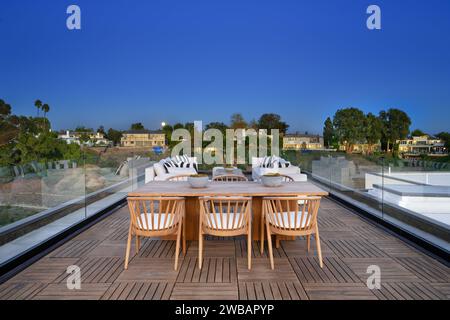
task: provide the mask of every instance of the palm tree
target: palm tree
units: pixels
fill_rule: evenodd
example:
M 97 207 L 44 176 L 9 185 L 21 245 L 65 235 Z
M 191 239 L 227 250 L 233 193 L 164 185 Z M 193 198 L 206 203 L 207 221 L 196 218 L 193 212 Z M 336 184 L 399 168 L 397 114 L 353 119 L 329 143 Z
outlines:
M 44 113 L 44 118 L 46 118 L 46 113 L 48 113 L 50 109 L 49 105 L 47 104 L 43 104 L 41 108 Z
M 39 111 L 42 107 L 42 102 L 40 100 L 36 100 L 34 104 L 37 109 L 37 117 L 39 117 Z

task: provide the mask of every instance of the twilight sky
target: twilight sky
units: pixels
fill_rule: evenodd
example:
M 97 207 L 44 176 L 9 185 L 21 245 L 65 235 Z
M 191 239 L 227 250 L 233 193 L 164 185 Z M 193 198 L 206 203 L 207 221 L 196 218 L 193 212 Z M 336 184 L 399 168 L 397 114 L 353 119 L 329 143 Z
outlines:
M 352 106 L 375 113 L 382 109 L 397 107 L 407 112 L 413 120 L 412 129 L 419 128 L 428 132 L 450 131 L 450 0 L 397 0 L 393 1 L 333 0 L 127 0 L 0 0 L 0 97 L 12 105 L 14 113 L 32 115 L 36 113 L 33 103 L 37 97 L 51 106 L 49 117 L 54 129 L 73 128 L 78 125 L 125 129 L 133 122 L 143 122 L 149 129 L 157 129 L 161 121 L 172 123 L 198 120 L 228 122 L 231 113 L 240 112 L 249 120 L 267 112 L 278 112 L 290 125 L 290 131 L 321 132 L 324 120 L 339 108 Z M 366 8 L 371 4 L 380 5 L 382 12 L 382 30 L 369 31 L 366 27 Z M 66 27 L 66 9 L 71 3 L 81 7 L 81 30 L 70 31 Z

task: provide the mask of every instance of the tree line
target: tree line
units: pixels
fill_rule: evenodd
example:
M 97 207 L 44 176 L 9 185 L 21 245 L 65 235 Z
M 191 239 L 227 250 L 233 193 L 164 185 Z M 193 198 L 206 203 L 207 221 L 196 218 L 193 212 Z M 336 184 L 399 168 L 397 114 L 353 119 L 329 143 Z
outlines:
M 410 131 L 411 119 L 404 111 L 393 108 L 380 111 L 378 115 L 370 113 L 366 114 L 358 108 L 345 108 L 337 110 L 332 119 L 329 116 L 324 123 L 323 133 L 325 146 L 329 148 L 344 144 L 346 152 L 351 153 L 355 144 L 364 143 L 368 145 L 369 153 L 374 152 L 374 147 L 380 143 L 382 150 L 389 152 L 393 152 L 397 140 L 406 139 Z
M 336 111 L 332 120 L 329 116 L 325 121 L 323 130 L 324 144 L 329 148 L 336 148 L 344 144 L 346 152 L 351 153 L 355 144 L 363 143 L 368 145 L 368 152 L 372 153 L 377 145 L 381 144 L 381 150 L 388 152 L 394 151 L 398 148 L 397 141 L 406 139 L 410 133 L 411 119 L 403 110 L 393 108 L 380 111 L 378 115 L 370 113 L 366 114 L 358 108 L 344 108 Z M 447 150 L 450 146 L 450 133 L 446 132 L 442 132 L 434 135 L 445 142 Z M 423 136 L 428 134 L 419 129 L 411 131 L 411 136 Z
M 34 161 L 46 162 L 51 160 L 72 159 L 79 159 L 81 156 L 80 146 L 73 144 L 69 144 L 57 138 L 57 134 L 51 131 L 51 125 L 47 115 L 50 110 L 49 105 L 36 100 L 35 105 L 38 110 L 36 117 L 31 117 L 21 116 L 13 114 L 11 105 L 0 99 L 0 166 L 24 164 Z M 39 111 L 43 111 L 43 117 L 39 117 Z

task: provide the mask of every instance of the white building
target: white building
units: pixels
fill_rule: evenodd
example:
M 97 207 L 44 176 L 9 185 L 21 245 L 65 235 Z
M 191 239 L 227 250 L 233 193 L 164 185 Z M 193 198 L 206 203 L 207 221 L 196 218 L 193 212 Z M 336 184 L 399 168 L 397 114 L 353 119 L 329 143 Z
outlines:
M 444 155 L 448 154 L 448 151 L 445 147 L 444 141 L 425 135 L 423 136 L 414 136 L 409 139 L 403 140 L 397 140 L 399 147 L 399 153 L 406 157 L 422 155 L 426 155 L 435 156 Z
M 103 133 L 97 132 L 96 133 L 92 132 L 82 132 L 70 131 L 68 130 L 59 134 L 58 133 L 58 138 L 65 141 L 69 144 L 71 143 L 75 143 L 81 146 L 81 142 L 80 138 L 84 135 L 90 136 L 89 137 L 89 141 L 83 143 L 86 145 L 95 146 L 105 146 L 110 145 L 113 143 L 111 141 L 105 138 Z

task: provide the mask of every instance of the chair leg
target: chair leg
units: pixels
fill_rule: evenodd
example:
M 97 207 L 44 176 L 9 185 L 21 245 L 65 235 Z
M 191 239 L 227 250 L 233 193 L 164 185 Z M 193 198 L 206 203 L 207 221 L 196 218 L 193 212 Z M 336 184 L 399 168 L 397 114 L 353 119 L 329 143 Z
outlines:
M 272 241 L 271 236 L 270 229 L 268 221 L 266 221 L 267 236 L 269 252 L 269 255 L 271 267 L 272 271 L 274 268 L 274 263 L 273 256 L 272 245 Z
M 124 268 L 125 270 L 128 269 L 129 258 L 130 254 L 131 245 L 132 235 L 132 231 L 131 226 L 130 224 L 129 232 L 127 240 L 127 245 L 126 249 L 125 262 Z
M 184 217 L 182 221 L 183 225 L 183 229 L 182 240 L 182 245 L 183 255 L 187 254 L 186 253 L 186 226 L 185 219 Z
M 307 246 L 307 250 L 309 253 L 310 249 L 310 237 L 312 236 L 308 235 L 306 236 Z
M 247 243 L 248 265 L 248 270 L 251 270 L 251 261 L 252 243 L 251 233 L 250 228 L 247 236 L 248 238 Z
M 260 245 L 260 253 L 263 254 L 264 250 L 264 212 L 262 212 L 261 219 L 260 237 L 261 242 Z
M 199 233 L 199 252 L 198 261 L 199 269 L 203 268 L 202 267 L 202 262 L 203 246 L 203 236 L 201 230 Z
M 175 254 L 175 264 L 174 269 L 177 270 L 178 266 L 178 262 L 180 250 L 180 243 L 182 232 L 182 227 L 180 224 L 179 229 L 177 235 L 176 245 Z
M 140 247 L 140 238 L 137 234 L 136 236 L 136 240 L 135 238 L 136 244 L 136 253 L 139 253 Z
M 320 267 L 323 268 L 323 264 L 321 248 L 319 233 L 317 225 L 316 227 L 316 231 L 315 235 L 316 241 L 317 250 L 318 254 Z

